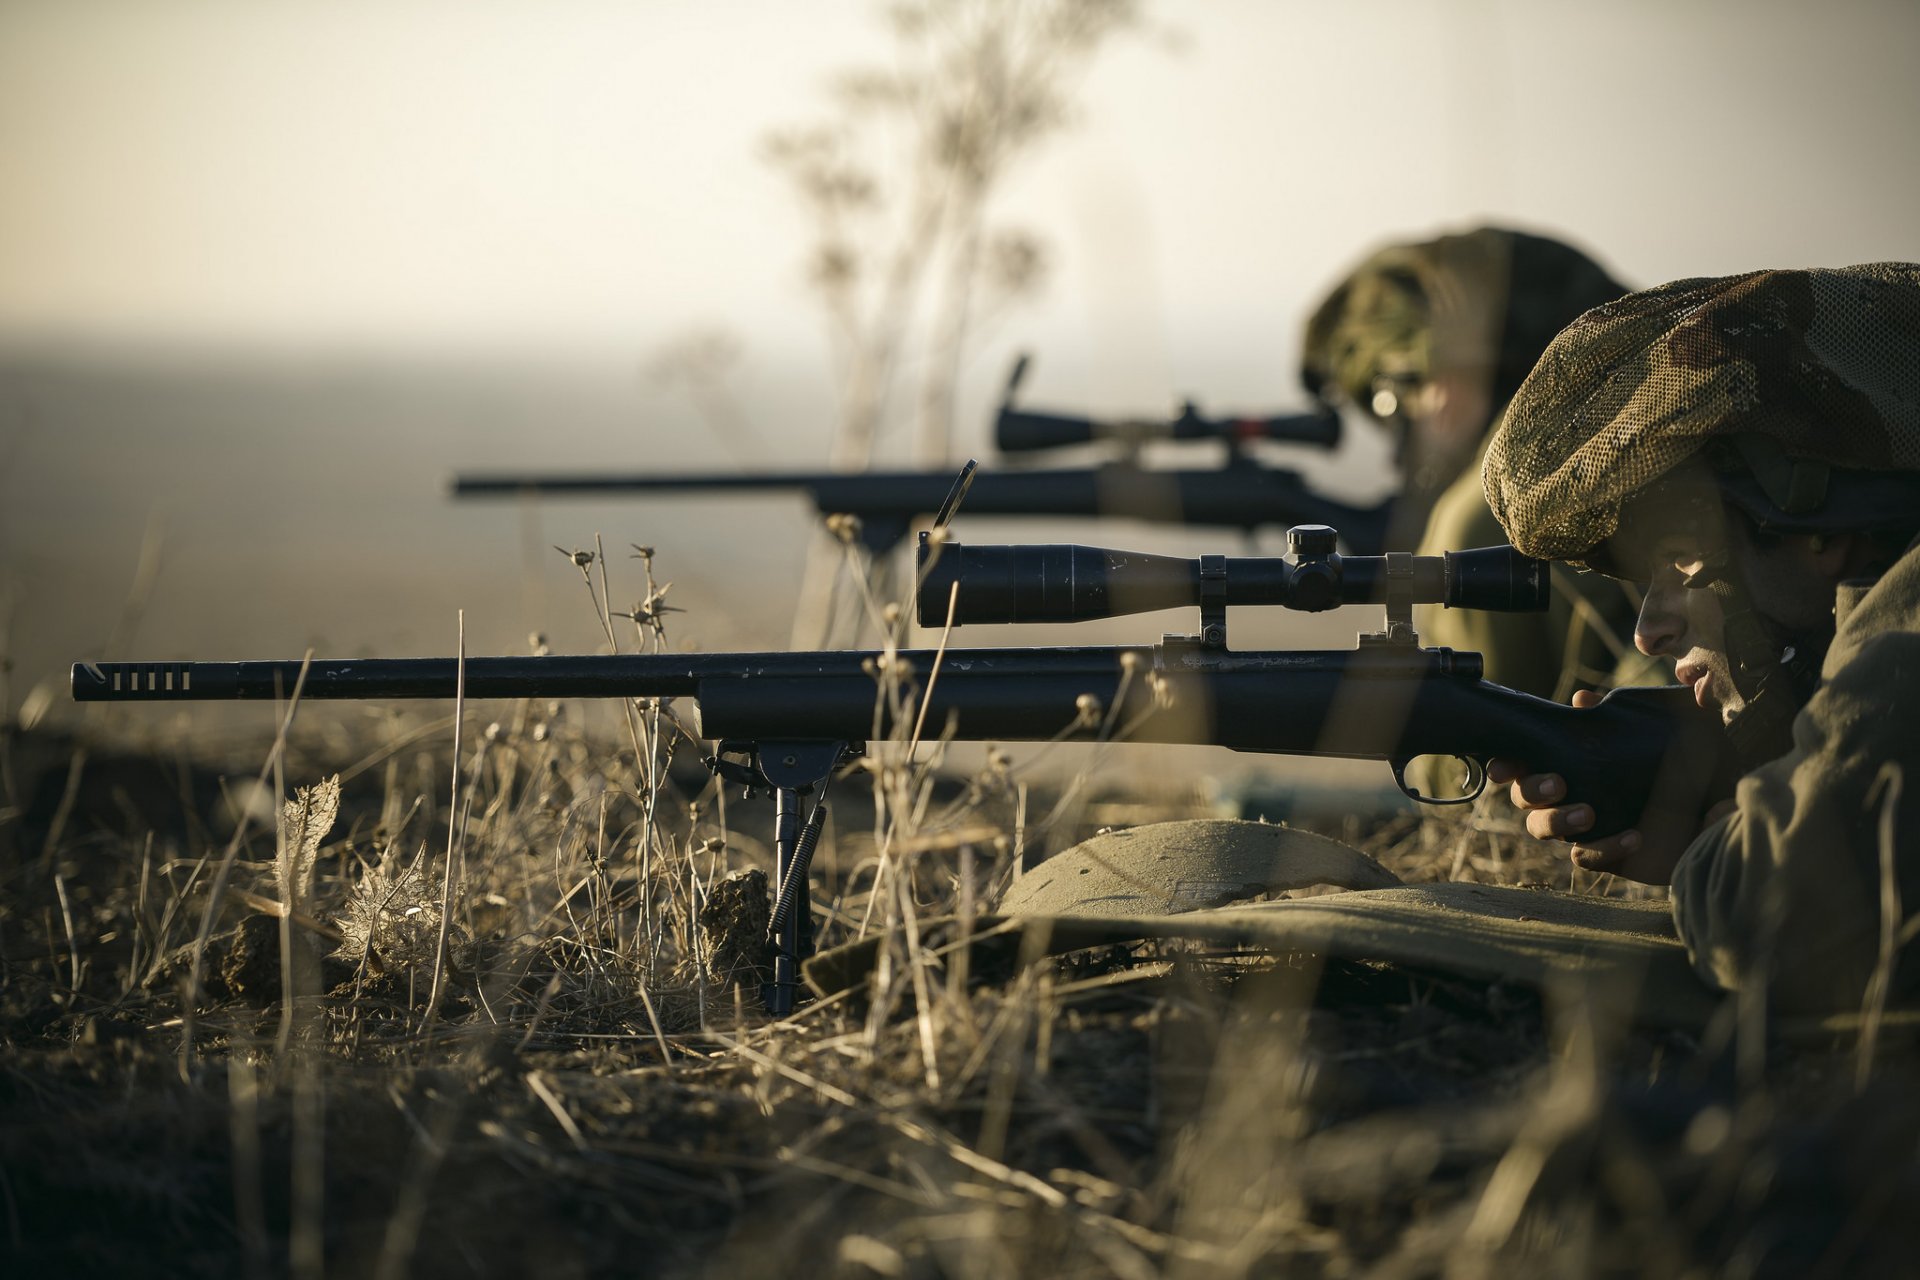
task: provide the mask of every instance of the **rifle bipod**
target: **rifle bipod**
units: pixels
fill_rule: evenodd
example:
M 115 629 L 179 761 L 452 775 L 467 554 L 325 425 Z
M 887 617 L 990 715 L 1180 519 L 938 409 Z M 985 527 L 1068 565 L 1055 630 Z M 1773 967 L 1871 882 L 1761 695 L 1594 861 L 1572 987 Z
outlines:
M 761 988 L 767 1012 L 779 1018 L 791 1013 L 800 996 L 799 967 L 814 951 L 809 875 L 811 860 L 827 815 L 825 796 L 835 770 L 865 749 L 861 744 L 838 741 L 750 741 L 722 740 L 705 763 L 720 778 L 745 785 L 749 797 L 761 790 L 771 791 L 775 799 L 775 870 L 767 941 L 773 960 L 773 979 Z M 813 805 L 803 820 L 800 812 L 803 799 L 814 794 Z

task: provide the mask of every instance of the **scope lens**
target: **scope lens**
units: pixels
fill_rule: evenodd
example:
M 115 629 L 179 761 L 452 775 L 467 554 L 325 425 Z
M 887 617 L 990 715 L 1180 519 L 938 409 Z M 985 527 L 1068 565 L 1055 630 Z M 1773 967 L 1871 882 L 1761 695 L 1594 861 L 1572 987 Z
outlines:
M 1509 612 L 1543 610 L 1549 605 L 1551 592 L 1547 561 L 1525 556 L 1509 545 L 1447 553 L 1447 586 L 1445 603 L 1452 607 Z

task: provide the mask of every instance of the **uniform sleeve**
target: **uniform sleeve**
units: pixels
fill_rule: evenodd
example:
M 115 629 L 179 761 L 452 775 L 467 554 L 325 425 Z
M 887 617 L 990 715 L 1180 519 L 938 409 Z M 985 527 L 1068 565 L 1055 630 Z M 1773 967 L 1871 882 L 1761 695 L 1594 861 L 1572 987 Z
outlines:
M 1903 916 L 1920 911 L 1920 632 L 1895 630 L 1865 640 L 1827 679 L 1795 720 L 1791 752 L 1745 776 L 1737 788 L 1735 812 L 1697 837 L 1676 868 L 1672 889 L 1676 929 L 1701 977 L 1729 990 L 1759 976 L 1771 983 L 1776 1008 L 1786 1013 L 1858 1008 L 1882 954 L 1883 856 Z M 1909 972 L 1895 971 L 1895 988 L 1916 986 Z

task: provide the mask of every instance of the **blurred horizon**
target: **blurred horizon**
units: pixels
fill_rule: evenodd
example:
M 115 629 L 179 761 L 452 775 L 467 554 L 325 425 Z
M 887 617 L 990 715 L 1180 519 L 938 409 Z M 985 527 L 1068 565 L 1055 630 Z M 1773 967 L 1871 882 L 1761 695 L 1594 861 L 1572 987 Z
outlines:
M 779 3 L 351 3 L 301 10 L 240 1 L 14 0 L 0 11 L 0 546 L 11 701 L 81 656 L 294 656 L 310 642 L 347 652 L 450 652 L 455 609 L 466 609 L 472 652 L 513 650 L 537 624 L 561 643 L 593 648 L 598 632 L 553 544 L 658 544 L 680 635 L 710 649 L 781 644 L 812 518 L 804 502 L 450 504 L 443 487 L 456 469 L 823 467 L 839 405 L 818 303 L 804 282 L 811 226 L 763 148 L 769 133 L 823 118 L 833 76 L 890 56 L 879 6 L 861 0 Z M 988 420 L 1015 352 L 1034 353 L 1025 402 L 1070 413 L 1146 415 L 1190 395 L 1208 412 L 1277 412 L 1301 405 L 1294 360 L 1302 318 L 1343 271 L 1378 243 L 1495 221 L 1573 240 L 1633 285 L 1761 267 L 1920 258 L 1920 174 L 1905 156 L 1920 120 L 1920 7 L 1894 0 L 1572 6 L 1496 1 L 1314 3 L 1144 4 L 1141 27 L 1109 38 L 1068 92 L 1074 115 L 993 189 L 993 217 L 1037 235 L 1049 264 L 1040 290 L 981 333 L 961 373 L 954 454 L 987 458 Z M 975 542 L 1025 536 L 1197 553 L 1223 539 L 1125 522 L 972 526 Z M 730 431 L 663 370 L 688 343 L 723 339 L 735 354 L 724 373 Z M 1337 459 L 1301 458 L 1328 485 L 1380 485 L 1380 442 L 1359 439 Z M 136 628 L 123 616 L 150 533 L 159 559 Z M 902 465 L 909 433 L 895 426 L 876 457 Z
M 355 0 L 304 14 L 223 0 L 151 6 L 128 0 L 0 5 L 0 160 L 11 198 L 0 210 L 0 347 L 39 355 L 76 349 L 111 358 L 524 358 L 536 364 L 642 359 L 689 328 L 736 329 L 751 347 L 820 346 L 816 306 L 803 281 L 807 220 L 763 151 L 769 134 L 823 118 L 836 76 L 890 59 L 881 6 L 866 0 L 820 0 L 801 17 L 771 0 L 646 5 L 570 0 L 544 6 Z M 1915 171 L 1898 160 L 1920 101 L 1906 62 L 1920 35 L 1920 11 L 1900 0 L 1840 0 L 1814 11 L 1786 0 L 1623 1 L 1601 11 L 1507 0 L 1361 0 L 1341 7 L 1217 0 L 1202 5 L 1146 6 L 1144 22 L 1107 40 L 1078 84 L 1071 127 L 1041 144 L 994 193 L 1010 219 L 1037 229 L 1060 266 L 1021 326 L 1074 329 L 1068 309 L 1124 300 L 1144 324 L 1198 321 L 1198 335 L 1155 334 L 1170 355 L 1253 318 L 1290 337 L 1314 293 L 1376 242 L 1487 220 L 1546 230 L 1582 244 L 1631 282 L 1912 254 Z

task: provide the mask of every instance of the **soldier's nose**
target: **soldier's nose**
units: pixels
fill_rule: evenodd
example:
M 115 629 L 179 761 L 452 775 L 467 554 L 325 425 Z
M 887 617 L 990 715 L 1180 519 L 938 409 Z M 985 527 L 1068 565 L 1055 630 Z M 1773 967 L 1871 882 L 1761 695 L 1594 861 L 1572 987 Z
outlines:
M 1684 616 L 1674 605 L 1670 592 L 1656 585 L 1646 592 L 1634 631 L 1634 642 L 1637 649 L 1647 656 L 1664 656 L 1674 651 L 1684 630 Z

